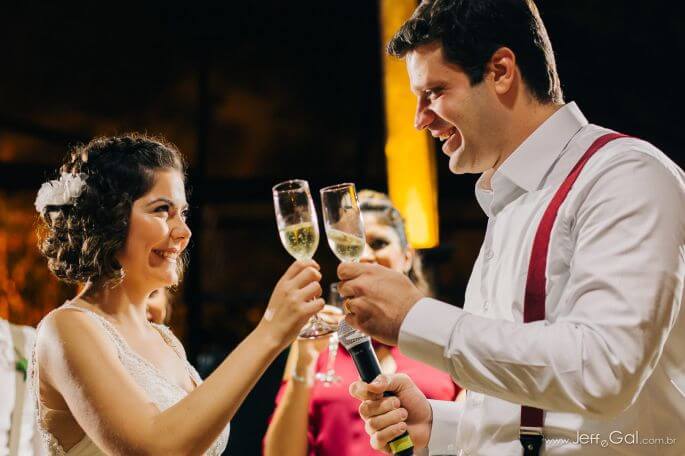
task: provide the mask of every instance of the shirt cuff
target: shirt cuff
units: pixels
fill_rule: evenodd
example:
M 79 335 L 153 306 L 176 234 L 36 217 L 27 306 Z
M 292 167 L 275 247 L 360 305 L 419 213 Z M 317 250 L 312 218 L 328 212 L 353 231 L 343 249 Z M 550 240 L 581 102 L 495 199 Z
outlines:
M 428 446 L 428 455 L 433 456 L 442 455 L 454 455 L 458 454 L 458 449 L 456 445 L 456 437 L 459 424 L 464 407 L 465 401 L 454 402 L 448 401 L 428 400 L 432 410 L 432 420 L 431 433 Z
M 448 360 L 445 355 L 448 351 L 451 337 L 455 326 L 465 314 L 463 310 L 449 304 L 430 298 L 421 298 L 410 310 L 401 325 L 398 340 L 399 349 L 404 355 L 432 366 L 445 372 L 450 372 Z

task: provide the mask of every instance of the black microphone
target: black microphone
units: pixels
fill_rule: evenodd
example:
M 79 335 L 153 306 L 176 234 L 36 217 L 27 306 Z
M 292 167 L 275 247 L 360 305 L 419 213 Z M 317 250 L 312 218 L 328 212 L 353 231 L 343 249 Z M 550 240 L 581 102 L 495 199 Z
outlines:
M 381 374 L 380 365 L 369 336 L 354 328 L 349 325 L 343 320 L 339 325 L 338 334 L 340 342 L 351 355 L 362 380 L 367 383 L 372 382 L 377 376 Z M 389 446 L 394 456 L 410 456 L 414 455 L 414 445 L 407 431 L 389 442 Z M 383 396 L 394 396 L 394 394 L 386 391 Z

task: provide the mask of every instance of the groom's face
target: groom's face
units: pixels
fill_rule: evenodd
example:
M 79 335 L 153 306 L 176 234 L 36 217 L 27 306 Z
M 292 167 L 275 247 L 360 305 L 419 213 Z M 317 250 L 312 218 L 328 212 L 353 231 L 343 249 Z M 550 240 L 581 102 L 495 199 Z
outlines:
M 420 130 L 425 129 L 443 142 L 442 150 L 449 158 L 449 169 L 456 174 L 471 173 L 480 173 L 493 167 L 498 159 L 493 148 L 489 147 L 486 139 L 496 134 L 490 123 L 494 107 L 489 87 L 483 82 L 471 86 L 468 75 L 458 65 L 448 62 L 445 58 L 442 45 L 437 41 L 417 47 L 406 54 L 406 63 L 412 91 L 417 96 L 417 106 L 414 123 L 416 128 Z

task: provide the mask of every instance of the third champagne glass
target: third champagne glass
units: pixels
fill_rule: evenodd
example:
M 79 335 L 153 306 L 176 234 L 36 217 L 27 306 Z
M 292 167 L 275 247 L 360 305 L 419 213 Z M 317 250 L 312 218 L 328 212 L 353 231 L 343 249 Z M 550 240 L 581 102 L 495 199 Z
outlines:
M 323 383 L 326 387 L 330 386 L 334 383 L 340 383 L 341 377 L 335 374 L 335 362 L 337 355 L 339 342 L 339 338 L 337 332 L 333 332 L 330 337 L 328 348 L 328 357 L 324 372 L 318 372 L 315 378 Z M 339 321 L 343 315 L 343 303 L 344 299 L 338 291 L 338 283 L 335 282 L 330 285 L 328 299 L 329 311 L 335 309 L 339 312 L 340 317 L 332 316 L 335 321 Z M 335 324 L 336 328 L 339 325 Z

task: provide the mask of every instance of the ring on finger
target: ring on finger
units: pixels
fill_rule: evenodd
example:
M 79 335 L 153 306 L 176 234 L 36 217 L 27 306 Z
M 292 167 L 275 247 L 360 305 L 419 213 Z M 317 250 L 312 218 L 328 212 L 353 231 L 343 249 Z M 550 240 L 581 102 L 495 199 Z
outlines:
M 343 302 L 343 309 L 345 314 L 350 314 L 352 313 L 349 307 L 350 299 L 351 298 L 345 298 Z

